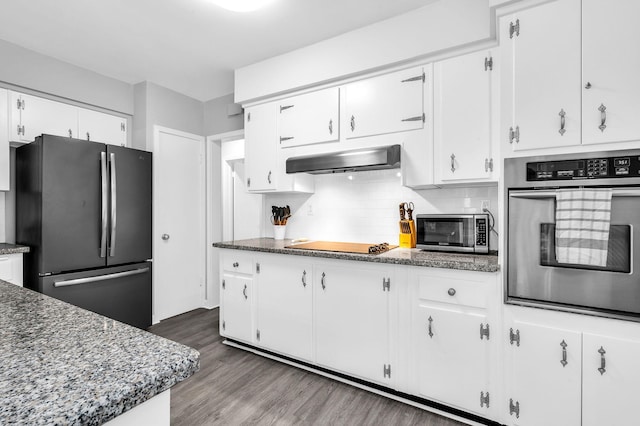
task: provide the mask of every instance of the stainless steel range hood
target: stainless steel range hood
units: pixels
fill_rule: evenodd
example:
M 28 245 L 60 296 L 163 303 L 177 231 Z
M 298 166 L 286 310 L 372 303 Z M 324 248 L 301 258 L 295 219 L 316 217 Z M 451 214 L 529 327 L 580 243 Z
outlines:
M 286 171 L 288 174 L 301 172 L 313 174 L 320 174 L 370 170 L 390 169 L 400 167 L 401 146 L 396 144 L 389 146 L 331 153 L 296 157 L 293 157 L 286 160 Z

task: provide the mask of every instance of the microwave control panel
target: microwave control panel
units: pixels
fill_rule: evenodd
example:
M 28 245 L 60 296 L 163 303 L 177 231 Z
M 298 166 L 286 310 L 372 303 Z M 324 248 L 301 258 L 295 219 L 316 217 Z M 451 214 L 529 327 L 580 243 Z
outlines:
M 568 160 L 555 161 L 533 162 L 527 163 L 527 181 L 577 180 L 578 179 L 600 179 L 640 177 L 640 156 L 622 156 L 618 157 L 610 157 Z

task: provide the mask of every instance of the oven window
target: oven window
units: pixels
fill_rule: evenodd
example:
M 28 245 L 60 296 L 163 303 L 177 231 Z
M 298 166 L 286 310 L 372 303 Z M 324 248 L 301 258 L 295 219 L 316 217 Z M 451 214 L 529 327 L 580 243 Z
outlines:
M 470 245 L 470 241 L 465 241 L 465 236 L 473 238 L 474 234 L 473 226 L 473 220 L 465 219 L 430 219 L 424 223 L 424 228 L 423 239 L 425 244 L 431 245 L 454 246 L 466 247 Z
M 609 235 L 607 262 L 605 267 L 559 263 L 556 259 L 555 234 L 555 223 L 542 223 L 540 226 L 540 265 L 546 266 L 614 272 L 631 273 L 631 225 L 611 225 Z

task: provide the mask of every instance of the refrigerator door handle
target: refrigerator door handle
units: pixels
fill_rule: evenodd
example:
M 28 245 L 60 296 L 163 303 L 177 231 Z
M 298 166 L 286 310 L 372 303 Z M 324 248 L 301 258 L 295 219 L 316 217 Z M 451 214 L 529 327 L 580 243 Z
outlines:
M 115 256 L 116 243 L 117 215 L 116 216 L 117 208 L 117 192 L 116 169 L 115 154 L 110 152 L 110 169 L 111 191 L 111 222 L 110 245 L 110 251 L 109 256 Z
M 126 271 L 103 275 L 67 280 L 59 281 L 55 281 L 53 285 L 55 287 L 62 287 L 90 283 L 108 280 L 130 276 L 141 274 L 148 272 L 150 268 L 146 267 L 133 270 Z
M 107 167 L 106 152 L 101 152 L 101 204 L 102 202 L 101 229 L 100 258 L 104 258 L 106 255 L 107 234 L 108 220 L 108 194 Z

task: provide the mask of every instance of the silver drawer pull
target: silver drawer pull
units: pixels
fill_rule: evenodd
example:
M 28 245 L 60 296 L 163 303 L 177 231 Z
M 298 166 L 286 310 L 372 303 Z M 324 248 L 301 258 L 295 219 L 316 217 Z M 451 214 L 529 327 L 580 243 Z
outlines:
M 108 280 L 130 276 L 136 275 L 148 272 L 150 268 L 147 267 L 143 268 L 115 273 L 104 275 L 60 281 L 55 281 L 53 285 L 55 287 L 60 287 L 76 285 Z
M 450 288 L 448 291 L 448 295 L 450 296 L 454 296 L 456 294 L 456 290 L 454 288 Z
M 601 347 L 598 351 L 599 354 L 600 352 L 601 360 L 601 365 L 598 369 L 598 370 L 602 376 L 606 371 L 606 361 L 605 356 L 606 352 L 602 346 Z

